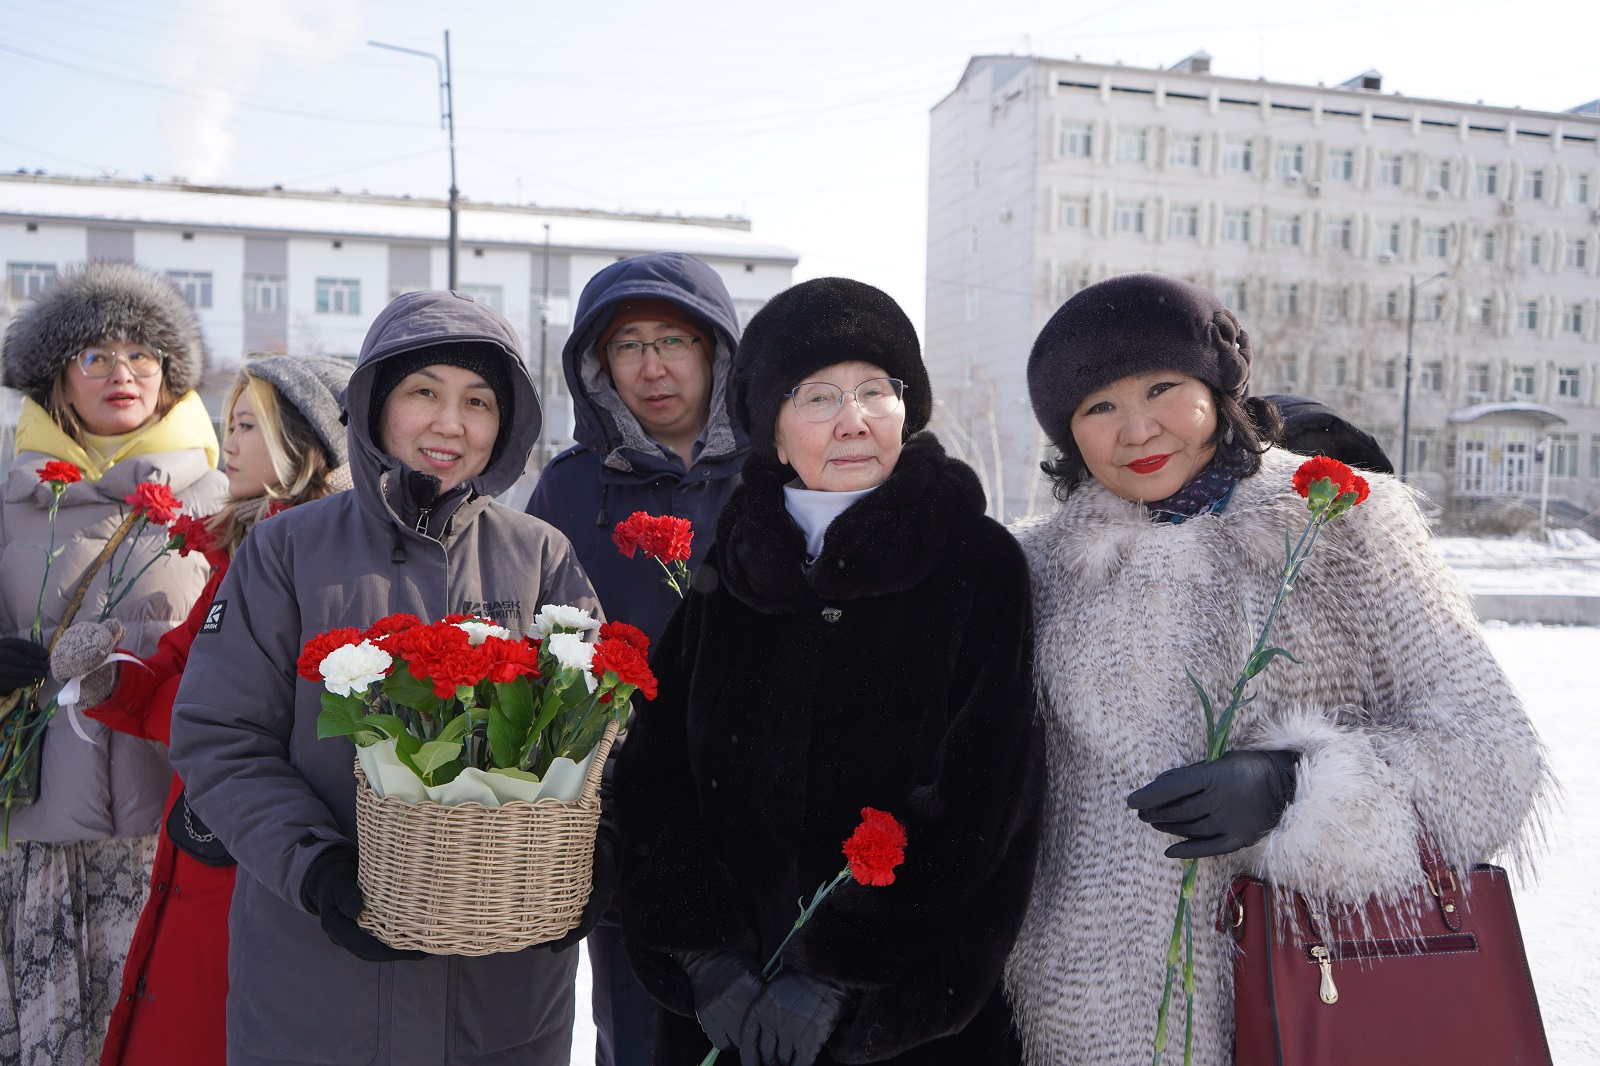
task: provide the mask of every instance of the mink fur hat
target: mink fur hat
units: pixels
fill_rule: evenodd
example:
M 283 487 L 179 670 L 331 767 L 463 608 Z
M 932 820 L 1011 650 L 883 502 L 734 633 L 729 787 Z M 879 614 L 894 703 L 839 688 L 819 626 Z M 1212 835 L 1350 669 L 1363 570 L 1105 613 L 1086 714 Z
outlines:
M 820 369 L 842 362 L 860 361 L 874 364 L 904 382 L 905 437 L 925 429 L 932 411 L 931 387 L 913 325 L 898 304 L 886 293 L 870 285 L 846 278 L 828 277 L 802 282 L 776 295 L 752 318 L 740 341 L 736 358 L 736 410 L 754 453 L 776 463 L 775 426 L 786 393 Z
M 157 271 L 128 262 L 92 261 L 63 273 L 46 291 L 21 307 L 8 326 L 0 352 L 4 384 L 23 392 L 40 405 L 47 405 L 52 387 L 63 366 L 85 349 L 108 340 L 144 344 L 166 354 L 165 381 L 174 395 L 181 396 L 198 386 L 211 357 L 196 316 L 172 282 Z
M 1088 394 L 1130 375 L 1164 371 L 1183 372 L 1240 401 L 1245 397 L 1252 355 L 1248 337 L 1233 314 L 1207 289 L 1158 273 L 1134 273 L 1114 277 L 1083 289 L 1062 305 L 1046 324 L 1034 344 L 1027 366 L 1028 390 L 1035 414 L 1050 440 L 1060 448 L 1072 441 L 1071 418 Z

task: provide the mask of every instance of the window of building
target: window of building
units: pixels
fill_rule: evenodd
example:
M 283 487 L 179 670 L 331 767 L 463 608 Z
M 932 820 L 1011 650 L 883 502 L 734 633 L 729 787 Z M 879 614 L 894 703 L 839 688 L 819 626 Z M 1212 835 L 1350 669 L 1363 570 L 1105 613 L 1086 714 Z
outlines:
M 1199 208 L 1194 205 L 1179 205 L 1171 208 L 1168 220 L 1168 236 L 1177 238 L 1192 239 L 1198 237 L 1198 226 Z
M 1276 245 L 1283 246 L 1299 246 L 1301 242 L 1301 229 L 1302 217 L 1298 214 L 1286 214 L 1273 216 L 1273 240 Z
M 1583 304 L 1575 302 L 1565 303 L 1562 310 L 1562 328 L 1563 332 L 1575 334 L 1582 334 L 1585 326 Z
M 1535 393 L 1535 368 L 1531 366 L 1513 366 L 1511 372 L 1511 395 L 1516 398 L 1531 398 Z
M 1479 195 L 1492 196 L 1498 195 L 1499 189 L 1499 169 L 1497 164 L 1477 164 L 1475 168 L 1473 189 L 1475 194 Z
M 1349 287 L 1330 287 L 1323 292 L 1322 301 L 1322 315 L 1325 320 L 1333 322 L 1347 321 L 1350 317 L 1351 309 L 1351 295 Z
M 1175 134 L 1172 140 L 1169 153 L 1169 161 L 1172 166 L 1177 167 L 1195 168 L 1200 166 L 1201 158 L 1201 137 L 1196 134 Z
M 1338 355 L 1322 360 L 1322 382 L 1325 387 L 1341 387 L 1347 384 L 1348 370 L 1348 360 L 1346 356 Z
M 1274 171 L 1277 175 L 1285 177 L 1302 175 L 1304 171 L 1304 150 L 1301 144 L 1279 144 L 1276 149 L 1274 165 Z
M 1282 316 L 1294 316 L 1299 314 L 1300 308 L 1300 286 L 1296 283 L 1288 283 L 1274 282 L 1271 287 L 1272 313 Z
M 1438 431 L 1430 428 L 1414 428 L 1410 430 L 1411 436 L 1409 443 L 1409 470 L 1428 471 L 1437 469 L 1436 461 L 1437 451 L 1436 446 Z
M 1450 160 L 1435 160 L 1428 165 L 1426 176 L 1426 183 L 1428 188 L 1447 192 L 1451 189 L 1452 167 Z
M 1493 298 L 1484 297 L 1471 300 L 1467 306 L 1469 322 L 1473 326 L 1483 328 L 1490 328 L 1493 324 Z
M 1115 231 L 1140 234 L 1144 233 L 1144 203 L 1140 201 L 1117 201 L 1114 209 L 1113 226 Z
M 31 262 L 7 262 L 8 292 L 12 299 L 17 300 L 33 297 L 42 293 L 54 283 L 57 273 L 56 264 Z
M 460 291 L 491 307 L 497 312 L 504 314 L 504 293 L 503 286 L 490 284 L 459 284 Z
M 1248 172 L 1252 170 L 1253 158 L 1251 142 L 1247 139 L 1240 140 L 1229 140 L 1225 143 L 1223 164 L 1226 171 Z
M 1116 150 L 1116 160 L 1120 162 L 1145 162 L 1147 158 L 1148 136 L 1147 130 L 1143 128 L 1124 128 L 1117 131 Z
M 1384 153 L 1379 155 L 1376 179 L 1378 185 L 1398 187 L 1403 183 L 1403 157 L 1399 154 Z
M 1375 317 L 1386 319 L 1393 319 L 1399 317 L 1401 310 L 1401 295 L 1398 289 L 1393 289 L 1378 292 L 1375 296 L 1373 309 Z
M 1401 244 L 1401 222 L 1379 222 L 1374 225 L 1374 248 L 1378 255 L 1385 255 L 1398 256 Z
M 1439 321 L 1443 320 L 1447 297 L 1443 294 L 1433 293 L 1424 296 L 1419 302 L 1417 312 L 1418 318 L 1423 321 Z
M 1355 168 L 1355 154 L 1353 149 L 1330 149 L 1326 158 L 1325 176 L 1327 180 L 1348 182 L 1354 180 Z
M 1350 251 L 1354 246 L 1354 219 L 1349 217 L 1336 217 L 1325 220 L 1324 247 L 1330 250 Z
M 1480 402 L 1487 399 L 1489 394 L 1490 368 L 1487 363 L 1467 363 L 1463 369 L 1464 390 L 1469 401 Z
M 1590 202 L 1591 196 L 1591 179 L 1589 173 L 1574 173 L 1569 175 L 1567 186 L 1567 197 L 1569 202 L 1575 204 L 1586 204 Z
M 1497 254 L 1497 242 L 1496 235 L 1492 230 L 1480 234 L 1475 250 L 1476 258 L 1485 262 L 1494 262 Z
M 1059 200 L 1059 227 L 1068 229 L 1084 228 L 1089 225 L 1089 198 L 1080 196 L 1062 196 Z
M 1286 355 L 1280 359 L 1280 375 L 1283 386 L 1287 388 L 1292 389 L 1298 386 L 1300 377 L 1298 356 L 1293 355 Z
M 1221 230 L 1221 238 L 1226 241 L 1248 243 L 1251 238 L 1251 221 L 1249 209 L 1224 209 Z
M 265 313 L 281 312 L 286 310 L 286 276 L 280 275 L 246 274 L 243 278 L 243 294 L 245 311 Z
M 1577 433 L 1558 433 L 1549 434 L 1550 446 L 1551 476 L 1559 478 L 1574 478 L 1578 477 L 1579 437 Z
M 1536 234 L 1525 234 L 1519 240 L 1518 254 L 1519 260 L 1526 265 L 1537 266 L 1542 265 L 1542 235 Z
M 1418 375 L 1418 387 L 1421 392 L 1440 393 L 1443 389 L 1443 363 L 1439 361 L 1428 361 L 1420 364 Z
M 979 304 L 979 299 L 978 290 L 974 287 L 969 287 L 966 296 L 966 319 L 970 322 L 976 320 L 978 316 Z
M 1516 325 L 1521 329 L 1527 331 L 1537 331 L 1539 327 L 1539 301 L 1535 300 L 1525 301 L 1518 305 Z
M 968 254 L 976 254 L 978 251 L 978 226 L 974 224 L 969 227 L 968 240 Z
M 1537 200 L 1542 200 L 1544 196 L 1545 180 L 1545 171 L 1540 168 L 1531 168 L 1523 172 L 1521 194 L 1524 199 Z
M 208 271 L 192 271 L 168 270 L 167 276 L 179 290 L 191 308 L 212 308 L 213 274 Z
M 1588 266 L 1588 252 L 1589 244 L 1587 238 L 1573 238 L 1568 240 L 1565 255 L 1565 264 L 1568 269 L 1579 270 L 1586 270 Z
M 1423 229 L 1423 247 L 1424 255 L 1433 258 L 1445 258 L 1448 253 L 1449 235 L 1448 226 L 1428 226 Z
M 1397 361 L 1393 359 L 1381 359 L 1372 361 L 1370 368 L 1370 382 L 1372 387 L 1391 390 L 1395 388 L 1397 383 Z
M 1580 376 L 1580 368 L 1572 367 L 1563 367 L 1557 369 L 1557 395 L 1562 398 L 1575 400 L 1579 398 Z
M 970 176 L 971 188 L 976 189 L 980 187 L 980 160 L 973 159 L 971 166 L 971 172 Z
M 1589 477 L 1600 481 L 1600 434 L 1590 436 L 1590 452 Z
M 1245 279 L 1235 278 L 1225 278 L 1220 281 L 1218 294 L 1224 305 L 1237 314 L 1245 314 L 1248 310 L 1248 287 Z
M 316 309 L 317 313 L 360 315 L 360 279 L 350 279 L 318 277 L 316 281 Z
M 1061 157 L 1087 157 L 1092 154 L 1093 128 L 1091 124 L 1063 121 L 1060 128 L 1059 150 Z

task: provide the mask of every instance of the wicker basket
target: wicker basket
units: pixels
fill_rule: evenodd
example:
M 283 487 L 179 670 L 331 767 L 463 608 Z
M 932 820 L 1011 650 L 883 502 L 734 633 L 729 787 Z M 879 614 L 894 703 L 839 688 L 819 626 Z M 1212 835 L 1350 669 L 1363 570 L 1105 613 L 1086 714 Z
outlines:
M 577 802 L 517 801 L 493 808 L 476 803 L 448 806 L 377 797 L 357 764 L 357 825 L 359 841 L 359 881 L 367 903 L 359 923 L 389 946 L 432 953 L 475 956 L 523 949 L 561 936 L 578 924 L 591 889 L 593 850 L 600 812 L 598 793 L 602 772 L 618 728 L 608 723 Z

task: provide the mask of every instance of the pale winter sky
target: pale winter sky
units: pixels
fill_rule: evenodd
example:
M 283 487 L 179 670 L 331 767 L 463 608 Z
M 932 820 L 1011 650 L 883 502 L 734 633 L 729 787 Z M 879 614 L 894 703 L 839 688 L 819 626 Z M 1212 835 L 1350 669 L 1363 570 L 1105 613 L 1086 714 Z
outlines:
M 1532 4 L 1502 0 L 1215 0 L 1091 0 L 1065 3 L 992 0 L 824 0 L 776 5 L 725 2 L 548 4 L 514 0 L 138 0 L 0 0 L 0 63 L 12 92 L 0 138 L 0 169 L 183 177 L 199 181 L 442 196 L 449 180 L 432 63 L 367 47 L 368 38 L 439 52 L 444 28 L 452 31 L 460 188 L 469 199 L 751 217 L 757 234 L 792 246 L 802 256 L 796 279 L 841 273 L 882 285 L 921 323 L 923 313 L 928 110 L 954 87 L 970 55 L 1013 52 L 1161 67 L 1206 48 L 1217 74 L 1332 85 L 1374 66 L 1388 91 L 1557 111 L 1600 97 L 1594 42 L 1600 38 L 1600 3 L 1584 0 Z

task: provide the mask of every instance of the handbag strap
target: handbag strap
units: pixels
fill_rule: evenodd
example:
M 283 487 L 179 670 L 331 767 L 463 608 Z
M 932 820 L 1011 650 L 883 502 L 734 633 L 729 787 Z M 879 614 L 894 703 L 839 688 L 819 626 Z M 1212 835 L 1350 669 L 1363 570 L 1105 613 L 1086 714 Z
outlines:
M 1428 889 L 1435 899 L 1442 921 L 1453 932 L 1460 932 L 1463 920 L 1461 906 L 1461 888 L 1459 880 L 1445 861 L 1432 834 L 1423 831 L 1418 833 L 1418 852 Z
M 127 537 L 138 519 L 139 512 L 132 509 L 113 532 L 100 552 L 91 562 L 81 578 L 48 644 L 47 650 L 52 652 L 63 633 L 72 623 L 95 577 Z

